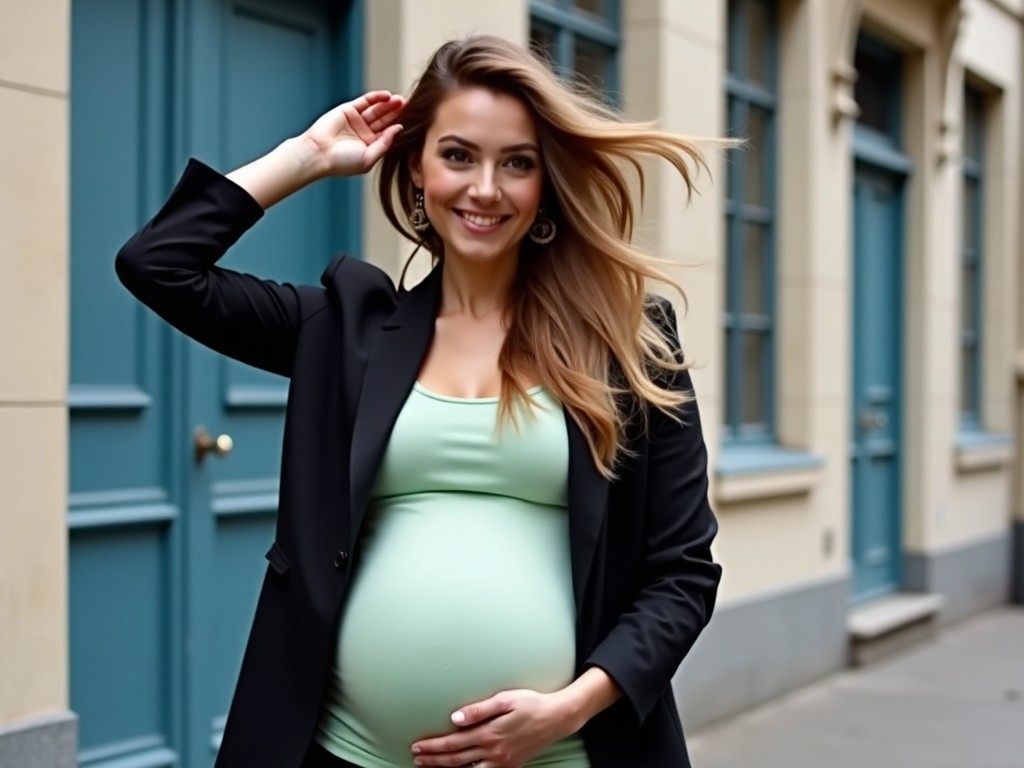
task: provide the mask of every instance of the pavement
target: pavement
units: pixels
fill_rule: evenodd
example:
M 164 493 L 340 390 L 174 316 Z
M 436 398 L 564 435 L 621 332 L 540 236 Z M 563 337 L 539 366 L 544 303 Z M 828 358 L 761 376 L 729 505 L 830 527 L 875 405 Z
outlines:
M 843 671 L 814 685 L 695 732 L 687 739 L 694 768 L 1024 768 L 1024 608 L 1010 606 L 993 610 L 940 631 L 935 638 L 868 667 Z

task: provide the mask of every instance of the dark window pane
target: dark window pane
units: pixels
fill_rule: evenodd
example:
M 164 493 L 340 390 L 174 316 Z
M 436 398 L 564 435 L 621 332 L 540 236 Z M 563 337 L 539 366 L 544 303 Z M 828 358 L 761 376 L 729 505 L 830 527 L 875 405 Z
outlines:
M 962 228 L 963 240 L 962 244 L 964 249 L 970 251 L 976 259 L 979 244 L 978 217 L 980 209 L 978 205 L 978 196 L 980 192 L 977 179 L 968 177 L 963 180 L 963 205 Z
M 767 4 L 764 0 L 745 0 L 742 13 L 744 24 L 741 33 L 744 50 L 742 57 L 746 62 L 745 70 L 739 74 L 746 81 L 765 86 L 770 84 L 770 23 Z
M 536 22 L 532 22 L 530 28 L 530 48 L 554 65 L 557 64 L 558 59 L 557 38 L 557 31 L 552 27 L 542 24 Z
M 982 159 L 983 133 L 983 95 L 974 88 L 966 87 L 965 92 L 963 127 L 964 158 L 973 160 L 980 163 Z
M 895 126 L 895 103 L 892 97 L 893 86 L 899 87 L 898 83 L 893 83 L 894 67 L 876 57 L 867 55 L 859 47 L 855 56 L 855 68 L 858 74 L 855 84 L 855 99 L 860 109 L 858 122 L 887 135 L 893 135 Z
M 732 368 L 731 364 L 733 357 L 731 353 L 733 343 L 736 333 L 734 330 L 727 328 L 724 335 L 725 341 L 724 350 L 725 350 L 723 367 L 725 388 L 727 395 L 730 390 L 729 383 L 733 380 L 732 377 L 735 373 Z M 726 425 L 731 426 L 735 424 L 737 420 L 737 415 L 735 412 L 735 404 L 731 398 L 726 395 L 724 413 Z
M 759 333 L 747 332 L 743 334 L 742 364 L 743 388 L 742 419 L 743 424 L 763 424 L 766 420 L 764 404 L 765 372 L 765 344 L 763 335 Z
M 729 0 L 727 8 L 727 33 L 726 56 L 726 72 L 738 78 L 743 76 L 740 70 L 740 61 L 744 58 L 741 54 L 743 43 L 741 38 L 742 32 L 739 21 L 739 8 L 741 0 Z
M 607 0 L 573 0 L 573 7 L 577 9 L 596 16 L 605 17 L 607 14 Z
M 765 251 L 767 243 L 764 227 L 758 224 L 746 224 L 742 254 L 743 270 L 740 276 L 742 284 L 742 312 L 750 314 L 762 314 L 766 311 L 765 296 L 765 285 L 766 281 L 765 268 L 767 257 Z
M 962 414 L 974 414 L 977 400 L 975 390 L 975 378 L 974 373 L 977 362 L 976 348 L 965 345 L 962 349 L 961 372 L 961 389 L 960 406 Z
M 767 154 L 765 150 L 768 146 L 768 126 L 769 114 L 764 110 L 750 105 L 748 112 L 746 132 L 750 144 L 743 152 L 742 158 L 745 165 L 744 180 L 743 201 L 754 205 L 766 205 L 766 183 L 767 175 L 765 165 Z
M 747 140 L 749 136 L 748 114 L 748 104 L 740 98 L 730 94 L 727 99 L 726 133 L 729 137 L 743 140 Z M 726 158 L 733 158 L 744 154 L 747 149 L 732 151 Z
M 727 214 L 725 218 L 725 230 L 726 278 L 723 282 L 723 286 L 725 290 L 725 298 L 724 305 L 726 313 L 734 313 L 738 311 L 738 308 L 734 306 L 729 278 L 734 272 L 737 266 L 734 262 L 735 256 L 735 251 L 734 247 L 736 226 L 734 218 Z
M 605 91 L 608 87 L 608 77 L 610 69 L 611 51 L 604 47 L 585 40 L 577 36 L 575 41 L 574 68 L 578 75 L 594 88 L 599 91 Z
M 726 198 L 730 200 L 736 200 L 738 190 L 740 165 L 745 159 L 745 155 L 751 151 L 745 148 L 731 151 L 724 155 L 726 166 Z M 745 135 L 741 120 L 741 113 L 745 108 L 745 104 L 735 97 L 730 95 L 727 100 L 726 134 L 730 137 L 742 139 Z
M 966 331 L 977 332 L 976 324 L 977 320 L 977 270 L 973 265 L 963 264 L 961 271 L 961 330 Z

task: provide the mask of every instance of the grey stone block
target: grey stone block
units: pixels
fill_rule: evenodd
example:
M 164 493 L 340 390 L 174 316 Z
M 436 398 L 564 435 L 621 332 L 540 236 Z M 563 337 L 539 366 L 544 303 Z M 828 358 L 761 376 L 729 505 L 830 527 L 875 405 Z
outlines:
M 804 585 L 798 588 L 759 595 L 755 599 L 738 601 L 717 611 L 712 620 L 683 664 L 673 683 L 676 699 L 685 729 L 697 728 L 809 684 L 845 667 L 849 658 L 846 623 L 849 581 L 841 577 Z
M 940 624 L 950 624 L 1006 603 L 1010 595 L 1012 543 L 1010 530 L 1005 533 L 984 541 L 937 553 L 904 553 L 904 588 L 910 591 L 940 593 L 946 600 L 946 606 L 940 615 Z
M 65 710 L 42 717 L 0 724 L 0 765 L 4 768 L 75 768 L 77 764 L 77 717 L 73 712 Z

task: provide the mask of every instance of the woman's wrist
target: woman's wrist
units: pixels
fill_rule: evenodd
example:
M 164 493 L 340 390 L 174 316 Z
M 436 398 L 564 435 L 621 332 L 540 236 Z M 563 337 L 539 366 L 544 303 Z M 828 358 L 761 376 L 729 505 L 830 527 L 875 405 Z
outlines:
M 227 174 L 228 179 L 245 189 L 264 210 L 326 175 L 326 164 L 320 151 L 312 142 L 301 135 L 286 140 L 265 155 Z
M 282 150 L 286 148 L 291 151 L 298 164 L 300 176 L 308 183 L 325 178 L 329 175 L 329 163 L 319 145 L 306 135 L 302 134 L 288 139 L 279 146 Z
M 621 690 L 612 678 L 600 667 L 590 667 L 569 685 L 559 691 L 559 705 L 562 718 L 571 733 L 576 733 L 592 718 L 618 700 L 622 694 Z

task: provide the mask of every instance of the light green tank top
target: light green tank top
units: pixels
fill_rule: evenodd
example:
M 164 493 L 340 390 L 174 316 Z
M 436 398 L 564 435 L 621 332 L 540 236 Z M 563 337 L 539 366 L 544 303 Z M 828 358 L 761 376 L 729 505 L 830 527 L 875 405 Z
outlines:
M 397 419 L 376 480 L 361 537 L 353 581 L 339 627 L 337 649 L 316 739 L 328 752 L 365 768 L 406 768 L 412 765 L 411 744 L 420 738 L 452 732 L 450 714 L 460 707 L 508 689 L 558 690 L 573 681 L 575 656 L 574 611 L 567 510 L 568 444 L 562 405 L 540 387 L 529 392 L 540 408 L 519 407 L 518 428 L 497 422 L 498 398 L 460 399 L 433 394 L 416 384 Z M 574 735 L 555 744 L 528 763 L 528 767 L 590 768 L 581 739 Z

